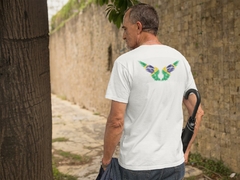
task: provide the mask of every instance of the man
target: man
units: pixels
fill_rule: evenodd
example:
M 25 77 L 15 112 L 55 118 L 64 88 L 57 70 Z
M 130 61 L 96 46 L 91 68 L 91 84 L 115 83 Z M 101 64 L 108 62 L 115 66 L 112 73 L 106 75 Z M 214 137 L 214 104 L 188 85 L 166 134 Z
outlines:
M 200 106 L 196 117 L 197 121 L 194 135 L 184 155 L 181 138 L 183 123 L 182 102 L 186 106 L 190 115 L 194 108 L 196 100 L 195 95 L 189 95 L 188 100 L 183 99 L 185 92 L 191 88 L 196 89 L 196 87 L 189 64 L 182 54 L 176 50 L 168 46 L 161 44 L 156 35 L 158 30 L 159 22 L 158 15 L 154 8 L 149 5 L 141 3 L 130 8 L 126 11 L 123 21 L 123 38 L 131 51 L 120 56 L 115 62 L 105 97 L 112 100 L 110 113 L 107 120 L 104 141 L 104 152 L 102 160 L 102 166 L 105 170 L 111 161 L 114 151 L 120 140 L 120 155 L 118 159 L 122 178 L 128 180 L 183 179 L 185 170 L 183 161 L 187 162 L 191 145 L 197 133 L 203 112 Z

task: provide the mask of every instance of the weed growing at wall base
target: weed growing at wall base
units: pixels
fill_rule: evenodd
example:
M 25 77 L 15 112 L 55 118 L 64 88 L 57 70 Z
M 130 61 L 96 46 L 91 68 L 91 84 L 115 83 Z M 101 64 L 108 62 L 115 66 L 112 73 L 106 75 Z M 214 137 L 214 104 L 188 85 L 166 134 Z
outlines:
M 237 174 L 232 178 L 229 176 L 234 172 L 224 164 L 224 162 L 217 160 L 210 159 L 204 158 L 199 154 L 190 154 L 189 159 L 189 163 L 194 166 L 195 166 L 203 171 L 203 173 L 209 177 L 213 180 L 220 180 L 218 179 L 225 180 L 238 180 L 240 179 L 240 175 L 238 174 Z

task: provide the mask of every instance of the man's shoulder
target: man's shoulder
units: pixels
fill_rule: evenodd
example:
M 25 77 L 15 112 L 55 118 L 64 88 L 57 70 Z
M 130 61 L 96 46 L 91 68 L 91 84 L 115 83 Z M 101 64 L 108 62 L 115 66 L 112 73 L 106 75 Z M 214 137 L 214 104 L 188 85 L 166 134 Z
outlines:
M 128 61 L 134 58 L 136 58 L 137 52 L 134 50 L 136 49 L 132 50 L 131 50 L 125 53 L 120 55 L 116 60 L 116 62 L 123 63 L 130 62 Z

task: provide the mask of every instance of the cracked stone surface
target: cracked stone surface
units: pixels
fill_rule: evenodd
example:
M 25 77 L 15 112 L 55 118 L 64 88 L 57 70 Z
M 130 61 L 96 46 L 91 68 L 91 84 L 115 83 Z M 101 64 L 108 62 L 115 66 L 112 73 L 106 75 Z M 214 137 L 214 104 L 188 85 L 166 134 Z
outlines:
M 70 102 L 60 99 L 56 95 L 52 95 L 52 108 L 53 124 L 52 139 L 61 138 L 65 138 L 68 140 L 65 142 L 54 142 L 52 145 L 53 150 L 60 150 L 83 156 L 87 156 L 93 158 L 88 164 L 78 165 L 71 165 L 59 164 L 58 169 L 60 172 L 78 177 L 79 180 L 85 180 L 96 179 L 100 165 L 102 155 L 103 145 L 103 136 L 106 122 L 106 118 L 96 115 L 89 111 L 81 108 L 79 106 L 75 105 Z

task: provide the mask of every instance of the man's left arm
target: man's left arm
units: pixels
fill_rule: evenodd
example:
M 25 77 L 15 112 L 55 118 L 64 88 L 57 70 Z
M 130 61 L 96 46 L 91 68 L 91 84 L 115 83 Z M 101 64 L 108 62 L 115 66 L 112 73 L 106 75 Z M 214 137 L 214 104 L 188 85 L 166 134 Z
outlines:
M 204 114 L 204 112 L 201 106 L 201 104 L 200 104 L 197 111 L 196 116 L 196 120 L 195 124 L 194 131 L 193 135 L 189 143 L 184 155 L 185 161 L 186 164 L 188 162 L 188 158 L 190 151 L 192 145 L 198 133 L 200 126 L 200 124 L 202 120 L 202 118 Z M 197 100 L 196 96 L 194 94 L 190 94 L 187 100 L 185 99 L 184 98 L 183 102 L 186 107 L 188 111 L 189 116 L 191 115 L 194 109 L 195 105 L 197 101 Z
M 108 117 L 107 120 L 105 131 L 104 140 L 104 149 L 102 161 L 102 166 L 105 171 L 107 166 L 107 165 L 111 164 L 110 163 L 115 150 L 119 142 L 123 131 L 124 123 L 124 116 L 127 104 L 115 101 L 112 101 L 111 105 L 111 109 Z

